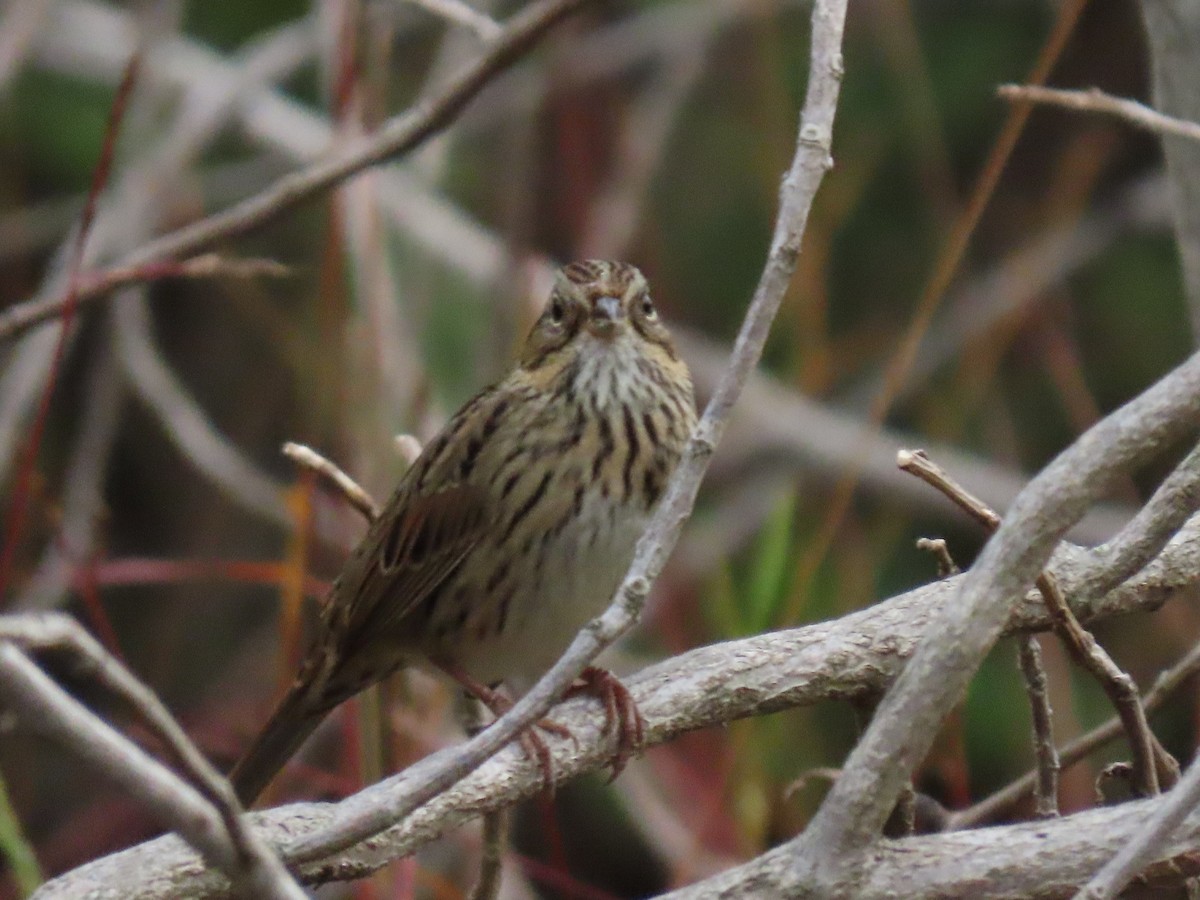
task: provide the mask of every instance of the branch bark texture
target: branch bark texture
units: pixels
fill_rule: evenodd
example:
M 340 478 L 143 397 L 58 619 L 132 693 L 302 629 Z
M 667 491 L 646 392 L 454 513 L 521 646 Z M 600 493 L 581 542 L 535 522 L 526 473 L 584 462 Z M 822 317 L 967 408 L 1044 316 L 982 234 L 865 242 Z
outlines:
M 847 761 L 842 774 L 795 847 L 794 889 L 814 893 L 850 883 L 849 860 L 877 838 L 907 779 L 924 758 L 942 721 L 959 699 L 1011 614 L 1011 598 L 1022 594 L 1035 580 L 1064 534 L 1115 478 L 1189 433 L 1200 418 L 1200 357 L 1198 353 L 1133 401 L 1092 427 L 1047 467 L 1020 493 L 999 529 L 989 541 L 972 570 L 959 582 L 955 600 L 939 609 L 926 638 L 878 708 L 873 721 Z
M 626 680 L 647 722 L 647 742 L 654 745 L 695 729 L 818 702 L 879 696 L 900 672 L 940 609 L 952 602 L 968 576 L 961 575 L 912 590 L 836 620 L 701 648 L 657 664 Z M 519 750 L 509 748 L 395 826 L 341 853 L 329 848 L 318 861 L 299 866 L 305 882 L 358 877 L 489 811 L 507 806 L 540 790 L 542 774 Z M 36 898 L 74 898 L 119 887 L 127 897 L 148 900 L 185 896 L 201 898 L 226 896 L 227 885 L 176 838 L 165 837 L 90 863 L 47 883 Z M 1103 595 L 1079 594 L 1077 588 L 1093 580 L 1097 564 L 1086 550 L 1068 545 L 1059 549 L 1050 566 L 1084 622 L 1155 608 L 1182 589 L 1196 586 L 1200 564 L 1200 520 L 1193 520 L 1172 540 L 1163 553 L 1132 580 Z M 580 737 L 580 746 L 550 739 L 555 773 L 560 782 L 603 767 L 615 748 L 603 731 L 603 713 L 590 701 L 576 700 L 554 709 L 554 718 Z M 342 804 L 295 804 L 251 815 L 257 829 L 289 865 L 297 863 L 292 848 L 304 845 L 306 836 L 322 834 Z M 1006 633 L 1049 630 L 1052 625 L 1039 592 L 1016 595 Z M 1006 846 L 997 837 L 997 855 Z

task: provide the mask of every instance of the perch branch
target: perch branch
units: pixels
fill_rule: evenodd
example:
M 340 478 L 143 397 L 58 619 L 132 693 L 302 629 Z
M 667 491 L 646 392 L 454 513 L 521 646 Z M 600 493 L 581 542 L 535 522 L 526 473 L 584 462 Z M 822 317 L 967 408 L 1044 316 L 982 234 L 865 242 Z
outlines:
M 1112 481 L 1191 431 L 1200 416 L 1200 356 L 1193 355 L 1147 391 L 1098 422 L 1032 480 L 1015 500 L 1004 522 L 988 542 L 970 572 L 964 575 L 954 601 L 939 609 L 929 633 L 937 638 L 924 641 L 881 703 L 879 709 L 805 833 L 789 845 L 794 854 L 791 878 L 813 890 L 847 883 L 853 874 L 843 867 L 856 851 L 878 840 L 880 830 L 909 776 L 926 754 L 941 722 L 961 697 L 978 666 L 1012 615 L 1012 599 L 1034 582 L 1066 532 Z
M 700 648 L 659 663 L 625 680 L 647 722 L 647 744 L 658 744 L 691 730 L 716 726 L 738 719 L 831 700 L 852 700 L 881 695 L 905 666 L 939 610 L 953 602 L 967 575 L 922 586 L 836 620 Z M 543 773 L 518 750 L 510 748 L 395 826 L 344 853 L 325 852 L 302 839 L 320 833 L 345 804 L 360 803 L 374 787 L 338 804 L 294 804 L 253 816 L 264 837 L 290 866 L 293 848 L 306 847 L 320 860 L 298 867 L 298 874 L 307 882 L 358 878 L 491 810 L 507 807 L 541 790 Z M 90 863 L 49 883 L 37 899 L 82 896 L 90 890 L 116 890 L 148 900 L 164 900 L 185 893 L 191 898 L 226 896 L 224 878 L 198 867 L 195 856 L 176 840 L 168 836 Z M 1200 567 L 1200 523 L 1191 523 L 1137 579 L 1097 598 L 1070 591 L 1076 612 L 1084 621 L 1156 609 L 1166 599 L 1193 584 Z M 553 716 L 579 737 L 580 744 L 550 740 L 556 779 L 561 783 L 581 773 L 601 769 L 615 748 L 611 734 L 604 731 L 604 715 L 593 702 L 579 698 L 556 708 Z M 1005 630 L 1010 634 L 1048 630 L 1052 625 L 1040 595 L 1035 590 L 1019 600 Z M 1056 555 L 1050 567 L 1068 587 L 1088 581 L 1094 570 L 1085 551 L 1065 545 Z M 1103 859 L 1083 874 L 1085 879 Z

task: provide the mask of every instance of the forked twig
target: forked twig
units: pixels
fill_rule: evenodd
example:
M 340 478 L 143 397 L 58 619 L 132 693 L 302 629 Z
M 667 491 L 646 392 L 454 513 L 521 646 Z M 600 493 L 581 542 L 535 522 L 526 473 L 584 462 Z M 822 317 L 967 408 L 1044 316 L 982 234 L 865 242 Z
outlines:
M 1048 571 L 1043 571 L 1037 578 L 1036 584 L 1045 602 L 1056 632 L 1066 645 L 1073 659 L 1096 679 L 1113 704 L 1124 726 L 1131 746 L 1135 790 L 1146 797 L 1157 794 L 1162 786 L 1170 787 L 1178 778 L 1178 764 L 1162 746 L 1150 730 L 1136 685 L 1118 666 L 1080 623 L 1068 605 L 1056 578 Z M 901 450 L 896 458 L 899 468 L 916 476 L 940 491 L 991 533 L 999 527 L 1001 520 L 997 513 L 957 483 L 921 451 Z

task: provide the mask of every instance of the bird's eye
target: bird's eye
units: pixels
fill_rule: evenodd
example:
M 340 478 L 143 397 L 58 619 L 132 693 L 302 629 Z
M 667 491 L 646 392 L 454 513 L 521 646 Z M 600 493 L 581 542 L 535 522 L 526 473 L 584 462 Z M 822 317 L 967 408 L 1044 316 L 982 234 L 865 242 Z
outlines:
M 653 303 L 648 296 L 642 299 L 641 310 L 646 319 L 652 321 L 657 318 L 657 313 Z
M 556 325 L 562 323 L 566 315 L 565 305 L 561 299 L 557 296 L 552 299 L 549 311 L 550 321 Z

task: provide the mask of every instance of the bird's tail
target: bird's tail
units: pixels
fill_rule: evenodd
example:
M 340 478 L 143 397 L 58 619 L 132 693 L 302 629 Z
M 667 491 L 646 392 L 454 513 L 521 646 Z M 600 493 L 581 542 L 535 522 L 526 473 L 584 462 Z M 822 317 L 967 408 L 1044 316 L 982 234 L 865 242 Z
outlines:
M 301 681 L 292 688 L 275 709 L 267 723 L 230 772 L 229 777 L 238 798 L 244 807 L 249 807 L 257 798 L 325 717 L 329 710 L 326 706 L 314 710 L 308 686 Z

